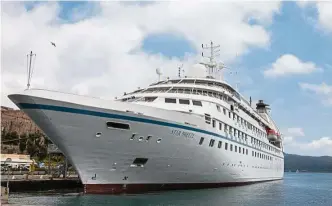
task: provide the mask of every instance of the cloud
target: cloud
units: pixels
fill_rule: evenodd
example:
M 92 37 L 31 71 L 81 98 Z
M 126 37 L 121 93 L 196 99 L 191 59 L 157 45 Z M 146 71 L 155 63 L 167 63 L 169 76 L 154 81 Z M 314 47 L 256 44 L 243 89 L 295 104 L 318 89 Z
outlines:
M 328 106 L 332 106 L 332 86 L 329 85 L 324 82 L 320 84 L 319 84 L 299 83 L 301 89 L 306 90 L 304 91 L 309 91 L 313 92 L 322 97 L 323 101 L 322 99 L 323 104 L 327 105 Z
M 292 127 L 294 128 L 290 128 L 286 129 L 283 135 L 283 144 L 285 148 L 285 152 L 295 154 L 319 156 L 320 155 L 332 155 L 332 138 L 330 137 L 323 137 L 309 141 L 304 141 L 304 140 L 306 136 L 303 130 L 303 128 L 299 127 Z M 301 137 L 300 139 L 298 138 Z
M 291 75 L 302 74 L 307 74 L 311 73 L 315 71 L 321 71 L 321 69 L 316 66 L 313 62 L 303 62 L 295 56 L 291 54 L 287 54 L 283 55 L 279 58 L 272 64 L 270 68 L 269 68 L 264 71 L 264 75 L 267 77 L 275 77 Z
M 289 145 L 293 144 L 297 137 L 304 137 L 305 135 L 303 129 L 304 128 L 298 127 L 294 127 L 290 128 L 287 128 L 285 131 L 284 129 L 282 133 L 283 139 L 283 144 L 288 146 Z
M 321 27 L 329 32 L 332 32 L 332 2 L 322 1 L 317 3 L 317 8 L 319 15 L 319 20 Z
M 288 128 L 287 130 L 288 134 L 292 136 L 297 137 L 305 136 L 303 129 L 301 128 L 295 127 L 297 128 Z
M 332 12 L 331 14 L 332 6 L 332 2 L 328 1 L 298 1 L 297 3 L 299 7 L 303 8 L 304 9 L 309 7 L 313 7 L 316 8 L 318 16 L 316 19 L 317 24 L 318 24 L 320 29 L 326 31 L 327 33 L 331 33 L 332 31 Z
M 332 156 L 332 137 L 321 137 L 321 138 L 307 142 L 302 142 L 296 141 L 293 139 L 289 141 L 287 145 L 285 143 L 285 152 L 288 153 L 295 153 L 305 155 L 321 156 L 326 155 Z
M 68 15 L 71 20 L 61 19 L 60 15 L 63 9 L 58 2 L 34 4 L 28 12 L 22 2 L 2 2 L 2 59 L 1 104 L 9 106 L 13 106 L 7 98 L 7 94 L 26 89 L 26 54 L 31 51 L 37 54 L 35 62 L 32 83 L 33 88 L 37 87 L 100 97 L 108 99 L 140 87 L 146 86 L 159 78 L 154 72 L 157 67 L 162 69 L 164 76 L 176 76 L 178 66 L 184 63 L 185 67 L 198 58 L 189 55 L 183 61 L 176 57 L 169 58 L 159 54 L 147 54 L 141 49 L 144 39 L 154 34 L 163 33 L 170 33 L 182 36 L 198 48 L 201 43 L 207 43 L 212 40 L 221 45 L 221 56 L 224 61 L 232 62 L 237 56 L 248 52 L 250 47 L 267 48 L 270 43 L 270 33 L 264 28 L 273 21 L 273 16 L 279 12 L 280 2 L 231 3 L 227 2 L 202 2 L 198 1 L 190 2 L 184 1 L 180 2 L 156 2 L 152 4 L 126 4 L 119 2 L 95 2 L 92 10 L 86 5 L 73 9 L 73 13 Z M 256 24 L 249 24 L 249 19 L 256 19 Z M 54 48 L 50 45 L 50 41 L 55 42 L 58 47 Z

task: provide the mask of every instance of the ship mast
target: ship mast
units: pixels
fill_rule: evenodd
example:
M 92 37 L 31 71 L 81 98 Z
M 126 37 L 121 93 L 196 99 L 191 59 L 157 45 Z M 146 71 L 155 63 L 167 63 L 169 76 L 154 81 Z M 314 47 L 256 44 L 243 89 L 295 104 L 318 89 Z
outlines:
M 33 54 L 31 50 L 30 54 L 27 54 L 27 71 L 28 75 L 27 84 L 27 89 L 31 88 L 30 87 L 31 80 L 33 71 L 32 61 L 32 57 L 35 56 L 36 58 L 36 54 Z
M 221 79 L 222 77 L 222 75 L 220 73 L 221 70 L 225 68 L 227 68 L 222 64 L 220 64 L 219 67 L 215 60 L 215 56 L 219 56 L 220 49 L 220 45 L 216 45 L 215 47 L 212 41 L 210 42 L 210 46 L 204 46 L 202 43 L 202 49 L 209 49 L 210 51 L 210 56 L 204 56 L 204 54 L 202 51 L 202 57 L 210 58 L 208 63 L 205 63 L 201 62 L 200 64 L 204 65 L 208 70 L 208 74 L 207 78 L 211 78 L 216 79 L 217 76 L 218 74 Z

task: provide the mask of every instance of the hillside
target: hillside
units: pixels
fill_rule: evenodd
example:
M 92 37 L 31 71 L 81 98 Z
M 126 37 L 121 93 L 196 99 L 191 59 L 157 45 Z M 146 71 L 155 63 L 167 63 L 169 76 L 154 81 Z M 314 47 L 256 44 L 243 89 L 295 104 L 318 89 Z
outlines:
M 290 154 L 285 154 L 285 169 L 283 170 L 287 171 L 292 170 L 290 171 L 294 172 L 298 169 L 299 171 L 314 172 L 332 172 L 332 157 L 330 156 L 322 156 L 318 157 L 310 156 L 305 156 Z

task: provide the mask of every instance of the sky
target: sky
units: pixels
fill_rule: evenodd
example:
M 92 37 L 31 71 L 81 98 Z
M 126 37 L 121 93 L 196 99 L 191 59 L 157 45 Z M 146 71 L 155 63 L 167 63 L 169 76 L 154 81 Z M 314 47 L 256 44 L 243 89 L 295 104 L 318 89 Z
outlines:
M 155 71 L 158 67 L 162 72 L 162 78 L 177 76 L 179 66 L 183 65 L 184 75 L 194 75 L 193 65 L 201 60 L 201 43 L 208 44 L 211 40 L 220 46 L 220 55 L 218 61 L 224 63 L 229 69 L 224 71 L 224 79 L 232 85 L 238 84 L 238 89 L 241 94 L 256 101 L 262 99 L 271 106 L 271 115 L 282 132 L 286 153 L 317 156 L 328 155 L 332 156 L 332 11 L 332 3 L 327 1 L 254 1 L 206 1 L 193 0 L 185 1 L 125 2 L 121 1 L 65 2 L 1 2 L 1 105 L 15 108 L 6 95 L 26 89 L 27 79 L 27 55 L 31 50 L 36 55 L 33 59 L 33 74 L 30 87 L 54 90 L 110 99 L 140 87 L 145 87 L 159 79 Z M 50 42 L 54 42 L 56 47 L 52 46 Z

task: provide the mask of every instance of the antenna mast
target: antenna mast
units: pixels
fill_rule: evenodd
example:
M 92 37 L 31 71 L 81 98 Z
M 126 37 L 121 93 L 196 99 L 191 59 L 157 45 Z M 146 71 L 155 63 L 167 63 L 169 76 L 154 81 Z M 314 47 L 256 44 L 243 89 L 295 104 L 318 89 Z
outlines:
M 202 57 L 206 57 L 210 59 L 209 63 L 200 63 L 208 68 L 208 78 L 215 78 L 215 73 L 219 71 L 219 70 L 223 68 L 217 68 L 217 63 L 215 61 L 215 57 L 218 56 L 219 56 L 220 49 L 216 49 L 220 47 L 220 45 L 214 46 L 212 40 L 210 43 L 210 46 L 204 46 L 202 43 L 202 49 L 210 49 L 210 56 L 204 56 L 203 51 L 202 53 Z
M 36 54 L 33 54 L 31 50 L 30 54 L 27 54 L 27 63 L 28 61 L 27 66 L 28 77 L 27 82 L 27 89 L 31 88 L 30 87 L 31 80 L 33 71 L 32 62 L 32 57 L 35 56 L 36 58 Z
M 183 66 L 183 63 L 182 65 L 178 67 L 178 77 L 181 78 L 181 74 L 181 70 Z M 183 70 L 182 70 L 183 73 L 185 71 Z

